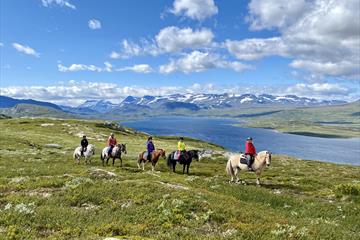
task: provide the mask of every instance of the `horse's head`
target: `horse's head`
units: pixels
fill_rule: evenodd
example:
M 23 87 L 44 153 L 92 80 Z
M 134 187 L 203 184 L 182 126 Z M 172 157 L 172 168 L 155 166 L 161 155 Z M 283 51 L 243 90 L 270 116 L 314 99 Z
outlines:
M 160 156 L 164 158 L 165 159 L 166 159 L 166 155 L 165 150 L 161 149 L 159 149 L 160 152 Z
M 127 144 L 121 144 L 121 151 L 125 153 L 123 154 L 127 154 L 126 145 Z
M 199 157 L 200 159 L 199 154 L 199 150 L 193 150 L 189 151 L 192 158 L 193 158 L 198 161 L 199 161 Z
M 266 162 L 266 165 L 269 166 L 270 166 L 271 162 L 271 155 L 272 153 L 268 151 L 266 153 L 266 160 L 265 158 Z

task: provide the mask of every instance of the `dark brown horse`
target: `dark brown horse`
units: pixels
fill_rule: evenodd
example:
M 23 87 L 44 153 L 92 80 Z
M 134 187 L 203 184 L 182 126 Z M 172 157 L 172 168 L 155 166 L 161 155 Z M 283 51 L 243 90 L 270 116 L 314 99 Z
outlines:
M 151 162 L 152 166 L 152 171 L 154 171 L 155 167 L 155 166 L 157 163 L 159 158 L 162 157 L 165 159 L 166 159 L 166 155 L 165 150 L 161 149 L 156 149 L 158 150 L 154 150 L 151 154 L 151 157 L 149 161 L 146 156 L 145 158 L 144 156 L 146 152 L 147 154 L 147 151 L 145 151 L 139 154 L 138 161 L 138 167 L 140 170 L 140 163 L 142 166 L 143 171 L 146 162 Z
M 183 175 L 185 172 L 185 167 L 186 169 L 187 174 L 189 174 L 189 168 L 192 161 L 194 159 L 198 161 L 199 159 L 199 151 L 197 150 L 189 150 L 191 151 L 186 151 L 186 152 L 183 157 L 182 155 L 179 160 L 175 159 L 174 158 L 174 153 L 177 151 L 175 151 L 168 155 L 167 162 L 168 167 L 171 168 L 171 166 L 174 173 L 175 171 L 175 167 L 177 163 L 182 164 L 183 164 Z

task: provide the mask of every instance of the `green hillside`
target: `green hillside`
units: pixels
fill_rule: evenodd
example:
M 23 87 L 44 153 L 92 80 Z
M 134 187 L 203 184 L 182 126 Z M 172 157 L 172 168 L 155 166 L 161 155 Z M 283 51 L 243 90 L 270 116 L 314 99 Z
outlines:
M 266 169 L 262 177 L 262 187 L 255 186 L 255 179 L 253 174 L 246 173 L 241 177 L 247 181 L 248 185 L 230 184 L 224 170 L 226 161 L 221 155 L 195 162 L 190 169 L 190 175 L 182 175 L 178 166 L 178 173 L 171 173 L 166 166 L 165 160 L 161 160 L 153 174 L 149 165 L 144 173 L 136 168 L 136 155 L 145 148 L 146 135 L 99 121 L 63 120 L 47 119 L 0 119 L 0 239 L 103 239 L 110 237 L 133 239 L 360 239 L 360 167 L 333 164 L 314 161 L 301 161 L 290 157 L 277 155 L 273 157 L 272 165 Z M 128 153 L 124 158 L 124 167 L 120 168 L 118 161 L 115 166 L 101 167 L 99 155 L 110 132 L 114 132 L 120 142 L 127 143 Z M 72 159 L 73 149 L 80 143 L 80 136 L 85 133 L 91 142 L 96 145 L 96 155 L 90 165 L 76 165 Z M 168 152 L 176 148 L 176 139 L 170 137 L 162 138 L 154 137 L 156 147 L 163 148 Z M 221 147 L 195 140 L 185 139 L 189 149 L 210 149 L 221 150 Z M 59 144 L 56 148 L 46 146 L 46 144 Z
M 273 113 L 269 114 L 260 114 L 270 110 L 262 109 L 257 111 L 253 110 L 253 112 L 243 112 L 249 116 L 241 118 L 247 126 L 254 127 L 275 129 L 282 132 L 304 135 L 327 137 L 360 137 L 360 117 L 359 113 L 360 109 L 360 100 L 346 105 L 321 107 L 303 108 L 281 110 L 277 109 L 273 110 Z

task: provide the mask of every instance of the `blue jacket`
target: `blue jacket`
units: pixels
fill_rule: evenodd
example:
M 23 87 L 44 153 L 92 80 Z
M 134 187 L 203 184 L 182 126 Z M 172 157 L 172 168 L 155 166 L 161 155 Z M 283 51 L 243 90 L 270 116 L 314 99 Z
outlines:
M 152 141 L 148 141 L 147 144 L 147 151 L 150 153 L 154 151 L 155 149 L 155 147 Z

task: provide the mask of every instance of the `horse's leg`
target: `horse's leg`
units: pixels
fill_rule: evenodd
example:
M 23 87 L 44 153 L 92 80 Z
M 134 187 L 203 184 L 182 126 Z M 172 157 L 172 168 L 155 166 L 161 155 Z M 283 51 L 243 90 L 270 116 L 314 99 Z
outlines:
M 173 171 L 175 174 L 176 161 L 174 161 L 173 164 Z
M 108 162 L 110 158 L 109 156 L 106 161 L 106 165 L 108 166 Z
M 142 169 L 140 167 L 141 160 L 139 158 L 137 163 L 138 169 Z
M 189 172 L 190 162 L 187 166 L 187 174 L 189 174 Z
M 120 156 L 120 167 L 122 167 L 122 158 Z
M 144 170 L 145 162 L 146 161 L 142 161 L 142 169 L 144 172 L 145 168 Z
M 260 187 L 260 178 L 261 172 L 260 171 L 256 171 L 257 179 L 256 183 L 258 187 L 259 185 Z
M 155 168 L 155 164 L 156 163 L 152 162 L 152 172 L 154 172 Z
M 236 179 L 235 182 L 236 183 L 240 181 L 239 177 L 237 176 L 239 173 L 240 172 L 238 168 L 236 168 L 234 172 L 234 175 Z
M 115 158 L 112 158 L 113 162 L 112 160 L 112 166 L 114 166 L 115 160 Z

